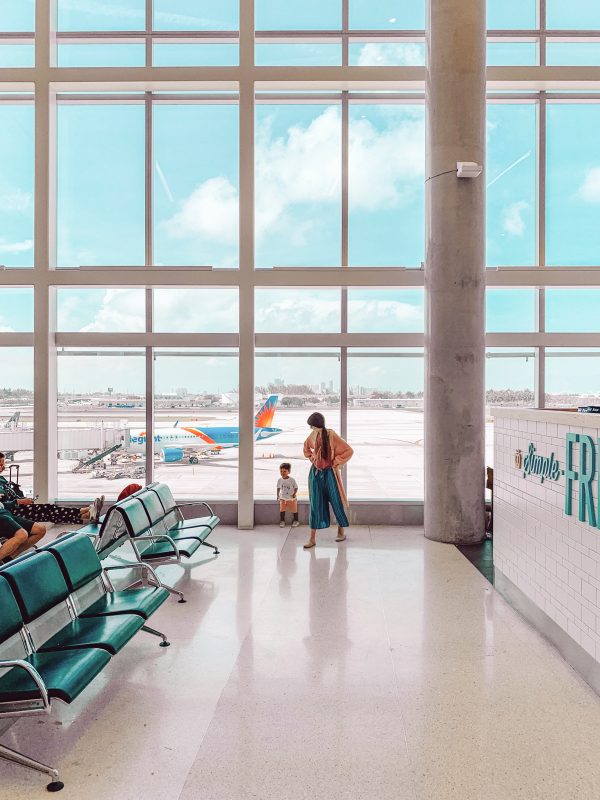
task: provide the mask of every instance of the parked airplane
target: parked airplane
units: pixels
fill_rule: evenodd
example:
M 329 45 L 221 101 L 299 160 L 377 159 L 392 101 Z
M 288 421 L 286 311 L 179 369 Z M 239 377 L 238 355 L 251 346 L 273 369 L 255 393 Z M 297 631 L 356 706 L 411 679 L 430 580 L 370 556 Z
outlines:
M 154 452 L 159 452 L 166 463 L 178 462 L 188 459 L 191 464 L 199 463 L 198 455 L 203 453 L 216 454 L 225 449 L 237 447 L 239 443 L 239 426 L 211 427 L 182 426 L 178 423 L 172 428 L 154 430 Z M 283 429 L 273 427 L 274 414 L 279 399 L 279 395 L 271 395 L 255 415 L 255 441 L 262 441 L 280 433 Z M 146 439 L 146 431 L 129 429 L 125 434 L 125 451 L 132 453 L 145 453 Z

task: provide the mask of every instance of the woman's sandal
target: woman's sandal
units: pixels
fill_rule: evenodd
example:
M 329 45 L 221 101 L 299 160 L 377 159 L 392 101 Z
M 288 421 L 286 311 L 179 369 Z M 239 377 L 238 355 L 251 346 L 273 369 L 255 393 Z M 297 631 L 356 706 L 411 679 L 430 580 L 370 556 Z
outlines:
M 337 542 L 342 542 L 346 540 L 346 535 L 343 534 L 341 535 L 341 537 L 339 533 L 335 540 Z
M 306 550 L 313 548 L 314 546 L 315 548 L 316 542 L 310 542 L 306 544 L 304 544 L 303 549 L 307 549 Z

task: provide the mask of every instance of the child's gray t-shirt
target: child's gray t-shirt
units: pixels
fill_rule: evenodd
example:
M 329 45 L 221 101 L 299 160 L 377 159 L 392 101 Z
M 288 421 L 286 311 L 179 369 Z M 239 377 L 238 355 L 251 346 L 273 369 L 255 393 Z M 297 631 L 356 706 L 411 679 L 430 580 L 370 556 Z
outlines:
M 297 491 L 298 487 L 296 481 L 291 477 L 286 478 L 288 479 L 279 478 L 277 485 L 279 491 L 279 495 L 280 499 L 284 500 L 288 500 L 293 499 L 293 494 Z

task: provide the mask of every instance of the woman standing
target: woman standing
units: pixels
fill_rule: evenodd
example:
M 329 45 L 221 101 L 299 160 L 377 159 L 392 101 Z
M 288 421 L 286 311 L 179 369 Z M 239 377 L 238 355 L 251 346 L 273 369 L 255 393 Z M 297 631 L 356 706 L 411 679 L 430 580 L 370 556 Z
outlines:
M 310 540 L 304 545 L 304 549 L 309 549 L 315 546 L 316 529 L 330 528 L 330 517 L 329 506 L 331 505 L 338 524 L 336 543 L 346 540 L 344 529 L 350 525 L 346 513 L 347 501 L 338 469 L 352 457 L 353 449 L 334 431 L 326 428 L 324 416 L 316 411 L 306 420 L 312 430 L 304 445 L 304 456 L 310 460 L 312 464 L 309 475 L 310 519 Z

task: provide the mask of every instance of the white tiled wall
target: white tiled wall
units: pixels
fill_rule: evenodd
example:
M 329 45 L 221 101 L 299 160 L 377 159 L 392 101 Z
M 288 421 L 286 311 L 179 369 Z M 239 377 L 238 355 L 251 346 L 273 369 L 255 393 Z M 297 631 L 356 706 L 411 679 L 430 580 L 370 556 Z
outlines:
M 542 485 L 539 477 L 530 475 L 525 478 L 515 465 L 515 451 L 520 448 L 524 458 L 532 441 L 540 456 L 549 456 L 553 451 L 563 471 L 565 467 L 565 434 L 569 431 L 589 434 L 597 443 L 600 427 L 594 428 L 498 416 L 495 420 L 494 501 L 494 565 L 596 660 L 600 661 L 600 530 L 578 519 L 578 484 L 574 480 L 572 498 L 573 516 L 564 515 L 565 478 L 562 474 L 558 481 L 545 480 Z M 599 484 L 596 477 L 593 483 L 594 500 L 597 505 Z M 578 445 L 574 445 L 574 468 L 579 467 Z

